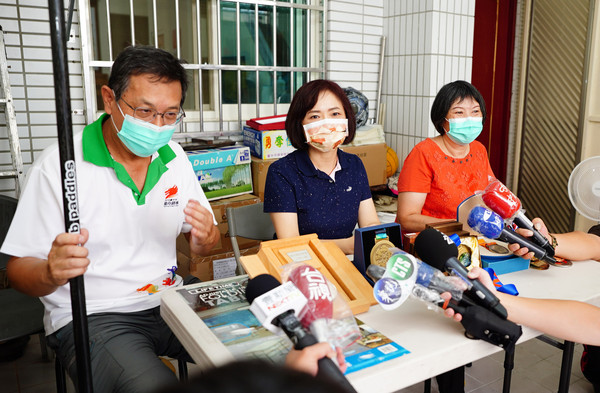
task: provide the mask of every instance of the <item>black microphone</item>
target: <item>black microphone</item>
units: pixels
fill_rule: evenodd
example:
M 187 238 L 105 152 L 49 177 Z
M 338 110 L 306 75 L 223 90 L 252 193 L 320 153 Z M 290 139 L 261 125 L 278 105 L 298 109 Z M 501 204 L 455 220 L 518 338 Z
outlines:
M 507 229 L 501 216 L 491 210 L 481 206 L 476 206 L 471 211 L 468 217 L 467 224 L 477 232 L 490 239 L 497 239 L 509 243 L 514 243 L 518 244 L 522 247 L 527 247 L 530 252 L 533 252 L 535 257 L 545 261 L 554 266 L 557 266 L 557 261 L 548 252 L 545 248 L 509 229 Z
M 432 228 L 427 228 L 420 233 L 415 240 L 415 249 L 420 258 L 432 266 L 441 270 L 458 275 L 473 286 L 464 293 L 474 301 L 491 310 L 503 319 L 507 319 L 507 311 L 493 292 L 488 289 L 485 285 L 478 280 L 472 280 L 467 277 L 468 271 L 457 258 L 458 254 L 458 249 L 452 240 L 440 232 Z
M 246 289 L 246 298 L 251 305 L 250 309 L 262 325 L 271 331 L 273 326 L 281 329 L 292 341 L 295 349 L 299 350 L 318 343 L 314 335 L 305 330 L 296 315 L 297 311 L 306 305 L 307 299 L 293 283 L 287 282 L 282 286 L 274 276 L 267 274 L 261 274 L 248 281 Z M 318 377 L 326 378 L 334 381 L 347 391 L 357 393 L 342 373 L 337 365 L 328 356 L 318 360 Z
M 461 323 L 465 329 L 465 335 L 470 338 L 478 338 L 507 350 L 512 349 L 523 332 L 518 325 L 506 319 L 500 317 L 490 310 L 472 302 L 467 296 L 463 296 L 463 290 L 470 285 L 457 276 L 446 277 L 437 269 L 428 265 L 420 260 L 416 260 L 416 281 L 411 290 L 411 296 L 444 309 L 450 308 L 462 315 Z M 367 269 L 367 273 L 376 283 L 374 293 L 376 299 L 384 309 L 392 309 L 398 306 L 404 301 L 397 300 L 400 304 L 389 303 L 384 300 L 388 291 L 397 291 L 393 286 L 383 285 L 379 287 L 379 279 L 388 280 L 392 278 L 386 275 L 386 269 L 376 265 L 370 265 Z M 445 301 L 441 296 L 441 292 L 450 292 L 453 297 Z M 386 308 L 383 304 L 391 306 Z
M 542 247 L 546 252 L 549 257 L 554 257 L 555 253 L 555 249 L 545 236 L 540 233 L 534 226 L 532 222 L 524 215 L 519 215 L 514 217 L 513 221 L 518 227 L 528 229 L 533 233 L 532 238 L 536 244 Z

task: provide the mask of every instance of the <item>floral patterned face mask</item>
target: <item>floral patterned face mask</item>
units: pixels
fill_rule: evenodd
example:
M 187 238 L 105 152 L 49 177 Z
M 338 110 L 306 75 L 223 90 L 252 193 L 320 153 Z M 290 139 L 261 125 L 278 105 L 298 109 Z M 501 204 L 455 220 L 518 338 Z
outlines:
M 347 128 L 348 120 L 346 119 L 326 119 L 307 124 L 303 126 L 307 143 L 317 149 L 323 152 L 328 152 L 336 148 L 341 144 L 342 144 L 348 134 Z

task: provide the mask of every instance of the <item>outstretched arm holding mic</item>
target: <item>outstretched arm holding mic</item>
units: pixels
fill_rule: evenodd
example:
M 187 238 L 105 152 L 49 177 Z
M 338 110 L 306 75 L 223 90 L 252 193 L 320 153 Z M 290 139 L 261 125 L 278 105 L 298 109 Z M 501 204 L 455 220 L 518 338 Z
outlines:
M 318 360 L 326 358 L 336 359 L 340 367 L 340 371 L 344 373 L 347 367 L 342 349 L 340 348 L 333 349 L 329 343 L 321 342 L 314 345 L 306 347 L 301 350 L 292 349 L 286 357 L 285 364 L 289 367 L 316 376 L 319 370 Z
M 600 308 L 578 301 L 550 299 L 538 299 L 514 296 L 496 292 L 496 294 L 508 311 L 508 319 L 516 323 L 525 325 L 556 337 L 566 340 L 581 343 L 600 345 Z M 488 274 L 483 269 L 476 267 L 468 273 L 469 279 L 478 280 L 491 290 L 496 291 Z M 446 309 L 445 315 L 460 321 L 463 317 L 458 315 L 451 309 Z
M 415 240 L 415 248 L 420 257 L 425 261 L 440 270 L 449 272 L 459 276 L 468 281 L 471 287 L 466 293 L 474 301 L 492 311 L 501 318 L 506 319 L 506 311 L 496 296 L 477 280 L 468 280 L 467 275 L 467 270 L 457 258 L 458 254 L 458 250 L 455 244 L 450 239 L 440 232 L 432 228 L 428 228 L 420 233 Z
M 468 337 L 480 339 L 508 350 L 513 348 L 522 333 L 521 328 L 512 322 L 505 319 L 505 310 L 498 304 L 490 309 L 477 305 L 465 295 L 473 288 L 468 281 L 456 276 L 445 277 L 440 271 L 429 265 L 398 249 L 389 260 L 385 269 L 378 266 L 370 265 L 367 270 L 370 277 L 377 281 L 374 287 L 374 296 L 384 309 L 392 310 L 401 305 L 409 294 L 418 299 L 445 310 L 449 308 L 462 315 L 457 318 L 465 328 L 465 333 Z M 476 281 L 484 290 L 492 294 L 482 283 Z M 499 310 L 504 310 L 504 314 L 500 316 L 496 315 Z
M 497 239 L 509 243 L 517 243 L 531 251 L 534 256 L 553 265 L 564 266 L 571 266 L 571 262 L 565 260 L 564 264 L 559 264 L 557 260 L 553 258 L 554 249 L 551 256 L 547 250 L 529 239 L 522 236 L 507 227 L 500 216 L 488 208 L 480 206 L 476 206 L 471 211 L 468 217 L 467 224 L 474 230 L 486 237 L 492 239 Z
M 317 339 L 305 329 L 297 316 L 298 312 L 306 305 L 307 299 L 293 283 L 289 281 L 282 286 L 273 275 L 263 274 L 252 278 L 248 283 L 246 290 L 246 297 L 251 304 L 250 310 L 264 327 L 274 332 L 281 330 L 288 336 L 293 343 L 296 350 L 301 350 L 318 344 Z M 355 391 L 338 367 L 328 356 L 318 357 L 320 350 L 312 350 L 303 354 L 317 362 L 317 375 L 324 378 L 334 381 L 350 393 Z
M 600 260 L 600 237 L 595 235 L 579 231 L 557 234 L 550 234 L 542 219 L 535 217 L 532 221 L 537 230 L 556 245 L 555 254 L 556 256 L 576 261 L 589 259 Z M 512 242 L 509 246 L 510 251 L 517 255 L 530 260 L 535 254 L 527 247 Z M 532 231 L 525 229 L 518 229 L 516 232 L 525 237 L 531 237 Z
M 550 257 L 554 256 L 555 251 L 551 241 L 537 229 L 525 214 L 520 201 L 518 197 L 514 194 L 499 180 L 495 179 L 487 186 L 481 198 L 487 206 L 501 217 L 508 224 L 514 223 L 520 228 L 528 229 L 531 233 L 530 237 L 537 246 L 541 246 Z

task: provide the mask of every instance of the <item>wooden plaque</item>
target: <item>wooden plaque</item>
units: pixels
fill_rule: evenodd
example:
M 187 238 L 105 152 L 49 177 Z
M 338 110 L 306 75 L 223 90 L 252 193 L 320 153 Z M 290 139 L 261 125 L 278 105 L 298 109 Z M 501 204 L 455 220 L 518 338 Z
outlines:
M 330 282 L 334 284 L 355 315 L 367 311 L 371 305 L 376 304 L 371 286 L 341 250 L 332 242 L 321 242 L 315 233 L 291 238 L 261 242 L 259 251 L 256 255 L 242 256 L 241 262 L 248 275 L 252 278 L 261 274 L 270 274 L 277 278 L 281 281 L 281 275 L 284 265 L 295 262 L 305 263 L 312 266 L 321 272 Z

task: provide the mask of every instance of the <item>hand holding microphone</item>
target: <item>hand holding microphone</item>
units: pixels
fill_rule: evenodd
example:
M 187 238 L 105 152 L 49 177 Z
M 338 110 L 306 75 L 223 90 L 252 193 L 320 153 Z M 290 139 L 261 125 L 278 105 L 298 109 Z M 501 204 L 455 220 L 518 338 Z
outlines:
M 367 269 L 367 273 L 373 280 L 377 281 L 374 288 L 374 295 L 383 308 L 389 310 L 397 307 L 404 302 L 407 291 L 414 297 L 447 310 L 451 309 L 461 316 L 457 318 L 465 328 L 465 333 L 468 337 L 480 339 L 506 349 L 513 347 L 521 334 L 521 329 L 518 325 L 498 316 L 493 312 L 472 302 L 462 295 L 463 291 L 469 287 L 461 277 L 446 277 L 438 270 L 415 258 L 411 255 L 398 250 L 389 260 L 386 269 L 375 265 L 370 265 Z M 441 292 L 453 292 L 451 299 L 443 298 Z
M 535 244 L 543 248 L 549 257 L 554 257 L 554 249 L 546 237 L 539 231 L 535 227 L 525 214 L 520 201 L 518 197 L 511 192 L 505 185 L 498 180 L 493 180 L 486 188 L 482 196 L 484 203 L 492 210 L 509 223 L 513 222 L 519 227 L 532 231 L 532 238 Z
M 401 250 L 397 250 L 388 261 L 386 268 L 372 264 L 367 267 L 367 275 L 375 282 L 374 289 L 374 296 L 383 309 L 392 310 L 398 308 L 410 295 L 429 304 L 445 309 L 452 308 L 458 313 L 465 313 L 465 308 L 459 305 L 463 293 L 467 286 L 459 277 L 448 277 L 436 269 L 419 260 L 413 256 Z M 446 299 L 441 296 L 443 292 L 450 293 L 450 299 Z
M 558 263 L 552 256 L 548 254 L 547 250 L 530 240 L 509 229 L 505 226 L 504 222 L 500 216 L 491 210 L 481 206 L 476 206 L 471 211 L 468 218 L 467 223 L 471 228 L 487 238 L 500 240 L 509 243 L 514 243 L 518 244 L 522 247 L 527 247 L 534 255 L 538 259 L 543 260 L 554 266 L 565 266 Z
M 434 292 L 441 294 L 445 292 L 449 293 L 452 299 L 460 302 L 464 291 L 470 289 L 470 284 L 466 282 L 459 277 L 455 276 L 447 276 L 437 269 L 414 257 L 416 264 L 416 280 L 412 289 L 415 296 L 414 287 L 420 286 Z M 375 283 L 384 277 L 386 272 L 386 268 L 372 264 L 368 266 L 366 273 Z
M 317 339 L 305 330 L 296 315 L 307 303 L 307 299 L 291 281 L 281 285 L 274 276 L 263 274 L 249 280 L 246 290 L 246 298 L 251 305 L 250 309 L 262 325 L 271 331 L 276 332 L 280 329 L 287 335 L 294 344 L 295 349 L 299 350 L 318 343 Z M 352 386 L 344 376 L 336 364 L 328 356 L 318 360 L 318 375 L 333 380 L 338 383 L 349 392 L 356 392 Z
M 469 282 L 472 287 L 465 292 L 471 300 L 490 310 L 503 319 L 507 319 L 507 311 L 500 303 L 499 299 L 487 287 L 477 280 L 472 280 L 467 277 L 468 271 L 457 258 L 458 254 L 458 249 L 452 240 L 440 232 L 432 228 L 427 228 L 420 233 L 415 240 L 415 249 L 417 253 L 421 258 L 432 266 L 440 270 L 455 274 L 462 278 L 465 282 Z

